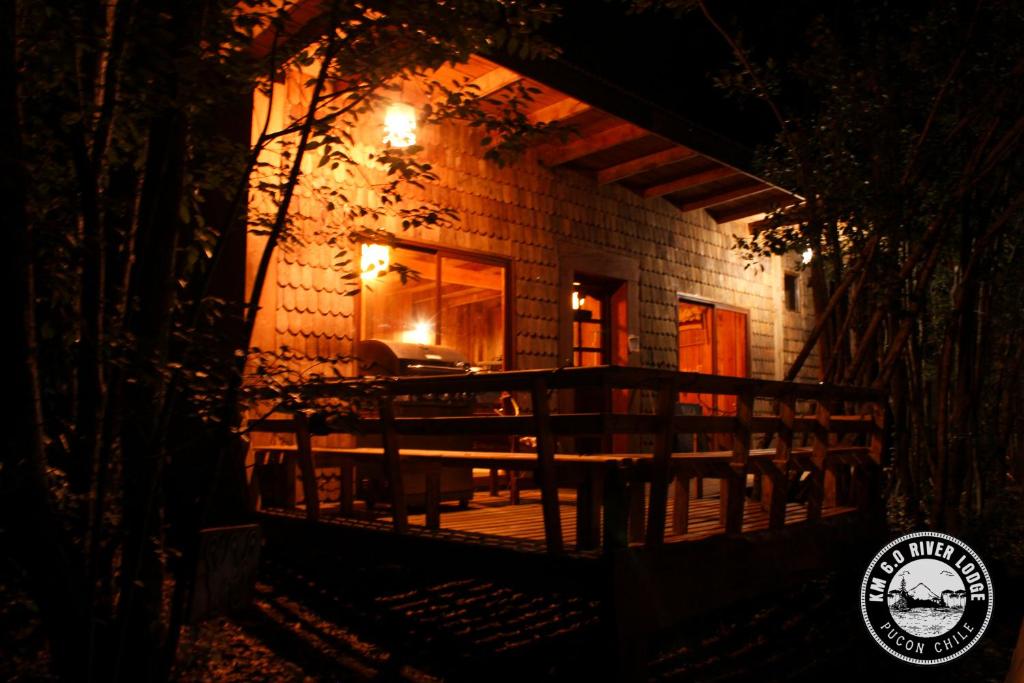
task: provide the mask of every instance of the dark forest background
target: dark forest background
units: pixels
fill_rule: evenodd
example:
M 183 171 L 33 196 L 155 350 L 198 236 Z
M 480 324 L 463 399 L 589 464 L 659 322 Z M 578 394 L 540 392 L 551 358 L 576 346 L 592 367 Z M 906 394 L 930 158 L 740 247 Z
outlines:
M 882 387 L 889 391 L 893 442 L 885 466 L 892 528 L 937 528 L 968 538 L 984 556 L 1021 572 L 1024 543 L 1022 516 L 1024 364 L 1020 341 L 1024 328 L 1024 168 L 1024 6 L 1008 1 L 790 3 L 662 1 L 548 4 L 491 0 L 324 2 L 325 14 L 299 32 L 272 3 L 12 0 L 0 9 L 0 173 L 6 230 L 3 275 L 15 322 L 8 385 L 13 401 L 0 468 L 0 538 L 7 616 L 32 626 L 52 674 L 66 680 L 162 680 L 172 675 L 199 527 L 244 518 L 239 425 L 257 296 L 242 291 L 234 252 L 248 219 L 267 237 L 267 254 L 289 234 L 288 209 L 306 149 L 327 148 L 327 162 L 350 165 L 345 129 L 378 105 L 388 85 L 480 51 L 506 50 L 521 58 L 564 57 L 752 147 L 757 171 L 803 198 L 797 207 L 781 207 L 752 235 L 737 235 L 736 253 L 754 268 L 765 254 L 814 250 L 810 276 L 819 323 L 789 377 L 812 351 L 822 354 L 825 380 Z M 313 67 L 314 101 L 284 137 L 292 171 L 260 186 L 277 208 L 266 216 L 246 215 L 247 198 L 270 132 L 249 139 L 250 95 L 294 59 Z M 492 107 L 456 87 L 440 110 L 420 113 L 425 123 L 451 117 L 476 122 L 492 133 L 488 159 L 506 164 L 541 131 L 516 114 L 521 91 Z M 382 159 L 393 169 L 395 207 L 405 186 L 433 180 L 414 148 Z M 382 213 L 346 201 L 338 205 L 347 222 L 339 243 L 379 230 Z M 393 208 L 409 221 L 459 220 L 443 206 Z M 276 26 L 276 38 L 254 51 L 254 35 Z M 340 258 L 338 267 L 355 278 L 352 263 Z

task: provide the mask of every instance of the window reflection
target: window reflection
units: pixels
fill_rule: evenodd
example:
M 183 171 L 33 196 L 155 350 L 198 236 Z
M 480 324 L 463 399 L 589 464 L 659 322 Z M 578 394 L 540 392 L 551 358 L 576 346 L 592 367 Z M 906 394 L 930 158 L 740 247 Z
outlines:
M 454 257 L 441 257 L 441 345 L 457 349 L 469 358 L 473 365 L 492 370 L 501 370 L 503 363 L 504 331 L 504 289 L 505 279 L 503 267 Z
M 392 272 L 364 284 L 360 302 L 361 338 L 427 344 L 438 344 L 458 350 L 475 366 L 490 370 L 500 370 L 504 366 L 506 271 L 504 266 L 469 258 L 443 255 L 430 251 L 401 247 L 394 249 L 390 261 L 417 272 L 403 285 L 397 272 Z
M 435 344 L 437 340 L 436 287 L 436 254 L 398 247 L 392 254 L 391 264 L 400 264 L 414 271 L 403 286 L 399 273 L 393 272 L 364 284 L 361 297 L 362 338 L 429 344 Z

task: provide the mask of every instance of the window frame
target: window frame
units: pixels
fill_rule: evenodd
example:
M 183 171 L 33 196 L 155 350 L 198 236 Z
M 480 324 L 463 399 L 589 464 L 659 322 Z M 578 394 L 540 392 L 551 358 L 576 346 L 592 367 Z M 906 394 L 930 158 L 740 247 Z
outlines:
M 514 262 L 509 258 L 484 252 L 462 249 L 418 240 L 402 238 L 391 241 L 388 246 L 393 249 L 404 249 L 432 254 L 435 258 L 435 269 L 432 275 L 437 285 L 435 295 L 435 309 L 438 315 L 438 323 L 435 327 L 435 342 L 440 339 L 441 331 L 440 311 L 441 307 L 441 264 L 443 258 L 455 258 L 503 268 L 504 274 L 503 286 L 504 290 L 503 311 L 504 325 L 502 370 L 514 369 L 515 351 L 514 345 L 515 335 L 513 324 L 515 317 L 513 307 Z M 361 288 L 354 305 L 355 339 L 357 343 L 363 340 L 363 293 Z M 362 242 L 357 242 L 355 249 L 361 248 Z M 395 259 L 399 264 L 401 259 Z
M 744 377 L 748 378 L 752 377 L 752 370 L 753 360 L 751 356 L 752 345 L 751 340 L 752 335 L 751 324 L 751 309 L 722 303 L 699 296 L 679 292 L 676 297 L 675 306 L 677 333 L 677 347 L 678 345 L 678 327 L 679 303 L 685 303 L 709 307 L 712 311 L 711 348 L 712 354 L 712 374 L 718 374 L 718 326 L 713 314 L 715 310 L 728 311 L 744 315 L 746 319 L 744 344 L 745 348 L 746 368 Z M 678 367 L 678 349 L 676 363 Z
M 783 297 L 783 307 L 786 312 L 799 314 L 801 311 L 802 298 L 800 294 L 800 277 L 798 273 L 786 269 L 783 273 L 783 281 L 782 285 Z M 787 279 L 792 278 L 793 284 L 793 301 L 794 305 L 791 309 L 789 303 Z

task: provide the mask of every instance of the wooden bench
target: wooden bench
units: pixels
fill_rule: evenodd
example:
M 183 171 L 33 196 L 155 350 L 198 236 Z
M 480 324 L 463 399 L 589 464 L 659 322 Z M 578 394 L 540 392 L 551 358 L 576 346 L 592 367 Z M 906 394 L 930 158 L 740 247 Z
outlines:
M 600 526 L 603 488 L 601 484 L 609 467 L 616 467 L 626 470 L 633 468 L 634 458 L 629 455 L 597 455 L 555 454 L 553 463 L 559 482 L 574 485 L 577 493 L 577 550 L 589 550 L 597 546 L 601 537 Z M 410 449 L 402 449 L 399 456 L 402 464 L 416 464 L 424 474 L 425 502 L 425 526 L 430 529 L 440 529 L 441 501 L 440 489 L 441 471 L 444 466 L 489 469 L 500 469 L 521 472 L 536 472 L 539 466 L 534 454 Z M 352 514 L 354 506 L 354 487 L 353 474 L 358 464 L 382 465 L 386 459 L 384 448 L 311 448 L 310 469 L 302 467 L 303 491 L 313 488 L 305 486 L 305 476 L 313 480 L 317 468 L 335 468 L 341 471 L 341 489 L 339 499 L 339 511 L 343 516 Z M 266 458 L 275 455 L 298 461 L 304 460 L 297 446 L 281 445 L 254 446 L 257 462 L 265 462 Z M 307 516 L 314 520 L 319 514 L 320 504 L 316 492 L 307 501 Z M 395 514 L 393 518 L 397 530 L 405 529 Z M 605 522 L 614 523 L 609 516 Z
M 319 467 L 339 467 L 342 473 L 341 514 L 352 513 L 352 468 L 361 461 L 381 466 L 390 485 L 394 529 L 402 533 L 409 524 L 402 484 L 403 464 L 414 463 L 424 471 L 427 527 L 440 525 L 439 470 L 447 465 L 533 472 L 540 488 L 545 539 L 550 553 L 563 552 L 558 492 L 560 482 L 577 488 L 577 547 L 588 548 L 597 545 L 603 511 L 605 548 L 612 549 L 643 540 L 648 548 L 664 543 L 670 481 L 676 480 L 672 533 L 686 533 L 690 479 L 720 479 L 720 519 L 726 533 L 742 532 L 747 475 L 759 476 L 770 529 L 784 526 L 790 476 L 805 476 L 809 485 L 807 519 L 819 519 L 822 507 L 835 506 L 840 492 L 850 490 L 863 510 L 874 504 L 875 477 L 883 446 L 884 430 L 881 394 L 869 389 L 755 380 L 633 368 L 609 367 L 494 373 L 465 376 L 406 378 L 379 382 L 377 416 L 342 419 L 335 431 L 380 434 L 381 448 L 313 448 L 308 419 L 303 413 L 251 422 L 251 431 L 294 433 L 295 446 L 255 446 L 256 462 L 274 454 L 301 471 L 307 516 L 315 521 L 320 513 L 315 471 Z M 528 393 L 533 411 L 530 415 L 395 418 L 393 404 L 396 397 L 421 394 L 468 393 L 497 390 Z M 549 396 L 556 390 L 608 390 L 613 389 L 648 390 L 654 395 L 654 413 L 551 414 Z M 537 441 L 536 454 L 399 448 L 399 438 L 408 435 L 467 435 L 533 435 Z M 640 453 L 556 454 L 557 438 L 610 434 L 653 435 L 653 449 Z M 675 415 L 675 406 L 681 392 L 735 395 L 737 406 L 736 416 Z M 674 453 L 676 433 L 724 433 L 732 436 L 732 450 L 709 453 Z M 869 405 L 863 415 L 831 415 L 833 408 L 844 403 Z M 752 449 L 752 436 L 758 433 L 775 434 L 775 448 Z M 817 404 L 814 416 L 796 416 L 797 400 L 812 400 Z M 754 414 L 755 399 L 772 400 L 773 415 Z M 867 440 L 866 446 L 847 446 L 840 440 L 846 433 Z M 794 434 L 809 436 L 810 446 L 794 447 Z M 347 384 L 369 380 L 347 380 L 334 384 L 334 390 L 343 394 Z

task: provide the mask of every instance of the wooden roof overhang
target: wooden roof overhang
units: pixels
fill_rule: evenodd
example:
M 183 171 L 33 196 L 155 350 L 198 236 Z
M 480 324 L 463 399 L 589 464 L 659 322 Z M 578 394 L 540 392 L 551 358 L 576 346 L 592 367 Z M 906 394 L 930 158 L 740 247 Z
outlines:
M 750 166 L 750 152 L 723 137 L 567 63 L 555 61 L 515 62 L 508 60 L 504 64 L 479 56 L 472 56 L 468 63 L 447 68 L 474 81 L 482 95 L 493 95 L 519 81 L 539 92 L 525 110 L 534 121 L 563 124 L 571 132 L 565 141 L 551 141 L 538 148 L 540 162 L 551 168 L 562 167 L 585 173 L 602 185 L 616 183 L 647 199 L 662 198 L 683 211 L 704 209 L 718 223 L 742 219 L 795 203 L 799 198 L 742 169 Z
M 508 57 L 485 57 L 474 55 L 465 64 L 443 67 L 437 77 L 467 77 L 477 86 L 480 96 L 493 96 L 519 82 L 538 91 L 526 111 L 533 121 L 564 124 L 571 132 L 567 141 L 545 143 L 538 151 L 541 162 L 551 168 L 566 167 L 592 176 L 599 185 L 616 183 L 647 199 L 662 198 L 682 211 L 705 210 L 718 224 L 743 219 L 800 202 L 797 196 L 752 174 L 749 150 L 676 114 L 586 71 L 560 60 L 523 61 Z M 319 0 L 299 2 L 285 29 L 289 42 L 296 43 L 313 34 L 322 8 Z M 255 39 L 254 54 L 267 51 L 277 30 L 269 29 Z

